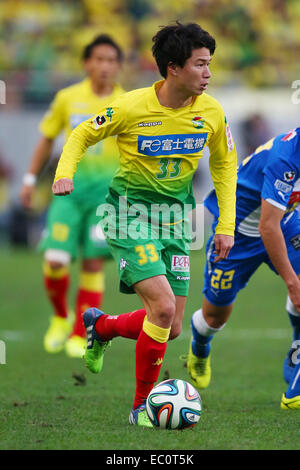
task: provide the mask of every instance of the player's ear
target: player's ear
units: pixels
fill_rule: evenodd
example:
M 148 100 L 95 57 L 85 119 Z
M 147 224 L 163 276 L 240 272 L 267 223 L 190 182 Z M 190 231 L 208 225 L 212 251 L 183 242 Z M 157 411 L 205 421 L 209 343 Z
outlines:
M 89 74 L 90 70 L 90 61 L 87 59 L 86 58 L 83 62 L 83 67 L 86 73 Z
M 169 62 L 168 65 L 168 73 L 173 76 L 177 76 L 177 68 L 178 66 L 172 62 Z

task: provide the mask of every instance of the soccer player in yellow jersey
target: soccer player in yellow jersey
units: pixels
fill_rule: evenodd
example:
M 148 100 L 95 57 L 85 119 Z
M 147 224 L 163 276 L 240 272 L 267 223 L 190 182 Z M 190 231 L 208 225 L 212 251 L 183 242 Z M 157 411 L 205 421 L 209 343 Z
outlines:
M 164 80 L 154 83 L 152 87 L 140 89 L 122 95 L 92 118 L 83 123 L 74 130 L 66 144 L 57 168 L 53 190 L 53 194 L 66 195 L 73 191 L 73 177 L 76 167 L 87 147 L 110 135 L 117 135 L 120 154 L 120 166 L 110 186 L 105 215 L 103 211 L 102 225 L 113 254 L 119 266 L 120 288 L 122 292 L 135 292 L 143 302 L 144 308 L 127 314 L 111 316 L 93 308 L 86 311 L 83 316 L 88 335 L 88 344 L 85 356 L 86 365 L 93 372 L 99 372 L 102 367 L 104 350 L 111 339 L 118 336 L 136 339 L 136 392 L 129 418 L 130 423 L 146 426 L 151 426 L 145 410 L 146 398 L 158 378 L 168 339 L 174 339 L 180 334 L 189 282 L 189 235 L 184 228 L 184 207 L 195 204 L 192 189 L 192 179 L 204 147 L 208 145 L 210 152 L 210 169 L 218 200 L 220 215 L 215 234 L 215 249 L 218 259 L 226 258 L 233 244 L 235 217 L 236 170 L 237 162 L 236 151 L 222 107 L 216 100 L 205 93 L 211 75 L 209 65 L 215 49 L 215 40 L 197 24 L 175 24 L 161 29 L 153 39 L 153 54 Z M 163 222 L 169 207 L 171 214 L 169 224 Z M 156 208 L 163 205 L 163 210 L 157 215 Z
M 50 326 L 44 338 L 44 346 L 49 353 L 60 352 L 65 345 L 67 355 L 73 357 L 82 357 L 86 346 L 86 334 L 82 319 L 82 313 L 90 306 L 100 306 L 104 289 L 103 260 L 111 254 L 104 239 L 96 228 L 98 220 L 96 213 L 97 206 L 105 201 L 108 186 L 119 164 L 119 155 L 115 137 L 111 137 L 89 148 L 84 159 L 80 164 L 76 176 L 76 190 L 67 198 L 53 198 L 48 215 L 46 232 L 41 244 L 45 253 L 44 268 L 44 282 L 48 296 L 54 308 L 54 314 L 51 319 Z M 122 52 L 118 45 L 107 35 L 100 35 L 84 49 L 83 55 L 84 67 L 88 77 L 83 81 L 59 91 L 40 125 L 42 136 L 35 150 L 28 172 L 24 177 L 24 182 L 21 192 L 21 199 L 25 207 L 31 206 L 36 178 L 45 163 L 49 159 L 55 139 L 63 130 L 67 138 L 78 124 L 92 116 L 101 108 L 108 105 L 124 91 L 115 82 L 122 58 Z M 67 295 L 69 283 L 69 262 L 77 256 L 79 245 L 81 249 L 82 263 L 76 303 L 76 318 L 73 330 L 68 317 Z

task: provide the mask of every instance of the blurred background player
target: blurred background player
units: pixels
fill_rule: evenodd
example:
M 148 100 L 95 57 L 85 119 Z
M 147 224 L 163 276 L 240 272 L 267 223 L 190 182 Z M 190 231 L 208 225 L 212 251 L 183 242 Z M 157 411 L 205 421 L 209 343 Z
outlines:
M 67 198 L 53 198 L 48 214 L 47 225 L 44 237 L 41 241 L 41 247 L 45 253 L 43 269 L 45 289 L 54 309 L 49 328 L 44 338 L 44 347 L 50 353 L 57 353 L 65 347 L 67 354 L 72 357 L 82 357 L 86 343 L 84 327 L 82 321 L 82 313 L 90 306 L 101 306 L 104 286 L 103 260 L 110 256 L 108 247 L 97 226 L 99 219 L 96 215 L 97 206 L 104 202 L 110 181 L 119 164 L 119 156 L 115 139 L 111 137 L 89 148 L 80 164 L 75 178 L 76 190 Z M 99 35 L 85 47 L 82 57 L 87 78 L 76 84 L 59 91 L 40 125 L 41 137 L 35 149 L 28 171 L 24 176 L 20 197 L 24 206 L 30 209 L 38 174 L 50 157 L 55 138 L 64 130 L 66 139 L 75 127 L 106 106 L 124 91 L 116 82 L 123 54 L 119 46 L 107 35 Z M 80 247 L 82 262 L 76 301 L 76 316 L 73 328 L 68 314 L 69 310 L 67 296 L 69 285 L 69 263 L 77 257 Z
M 235 215 L 236 167 L 237 158 L 236 151 L 223 110 L 218 101 L 205 93 L 211 76 L 209 65 L 215 49 L 215 40 L 197 24 L 177 24 L 164 27 L 154 36 L 152 52 L 164 80 L 154 83 L 152 87 L 139 89 L 121 96 L 111 104 L 110 115 L 104 108 L 98 115 L 75 128 L 66 144 L 57 168 L 53 190 L 54 194 L 63 195 L 71 193 L 73 189 L 72 179 L 83 153 L 87 147 L 110 135 L 117 135 L 120 152 L 120 167 L 113 179 L 107 200 L 114 210 L 111 225 L 116 230 L 105 235 L 119 268 L 120 290 L 125 293 L 137 293 L 145 308 L 126 314 L 112 317 L 92 308 L 84 312 L 84 321 L 88 334 L 88 342 L 85 360 L 88 368 L 93 372 L 101 372 L 103 353 L 110 339 L 119 336 L 136 339 L 136 392 L 129 420 L 131 424 L 151 426 L 145 410 L 145 400 L 158 378 L 165 353 L 168 339 L 174 339 L 180 334 L 190 279 L 189 260 L 189 235 L 184 228 L 184 215 L 187 207 L 196 207 L 191 183 L 204 147 L 208 146 L 210 150 L 210 170 L 216 191 L 220 212 L 216 235 L 215 251 L 219 259 L 226 258 L 233 243 Z M 130 230 L 136 219 L 132 215 L 133 205 L 137 203 L 145 208 L 138 236 L 130 236 Z M 165 225 L 160 217 L 156 227 L 153 223 L 152 210 L 162 204 L 172 212 L 172 219 Z M 125 198 L 125 215 L 121 215 L 121 198 Z M 152 236 L 154 227 L 159 231 L 159 237 Z
M 286 307 L 293 330 L 293 342 L 284 364 L 284 378 L 290 385 L 288 390 L 282 398 L 281 405 L 283 409 L 293 408 L 300 409 L 300 387 L 299 366 L 295 371 L 295 353 L 300 343 L 300 225 L 299 213 L 296 208 L 300 199 L 300 127 L 288 133 L 280 135 L 257 148 L 255 152 L 245 159 L 239 167 L 237 187 L 237 206 L 235 244 L 226 260 L 217 261 L 214 252 L 214 235 L 219 213 L 215 191 L 211 192 L 203 203 L 214 216 L 213 233 L 207 244 L 207 260 L 205 270 L 204 298 L 202 308 L 194 313 L 191 320 L 192 336 L 188 358 L 187 367 L 195 385 L 199 388 L 205 388 L 209 385 L 211 376 L 210 359 L 210 343 L 214 334 L 223 329 L 232 311 L 235 298 L 240 289 L 246 286 L 251 276 L 263 262 L 283 278 L 288 290 L 288 294 Z

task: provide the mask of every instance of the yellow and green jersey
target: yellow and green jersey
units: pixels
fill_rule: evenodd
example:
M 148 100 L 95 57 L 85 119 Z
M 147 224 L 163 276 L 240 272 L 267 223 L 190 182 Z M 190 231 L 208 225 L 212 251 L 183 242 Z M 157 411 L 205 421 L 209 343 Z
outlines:
M 111 94 L 104 97 L 100 97 L 93 92 L 90 80 L 86 79 L 81 82 L 66 88 L 58 92 L 48 111 L 41 122 L 40 127 L 41 132 L 46 138 L 55 139 L 63 130 L 65 134 L 66 140 L 77 126 L 84 121 L 90 118 L 100 109 L 107 106 L 124 92 L 120 86 L 115 85 Z M 79 163 L 74 181 L 76 189 L 70 197 L 90 199 L 96 198 L 99 193 L 100 186 L 105 197 L 110 181 L 119 165 L 119 153 L 115 137 L 109 137 L 109 138 L 99 141 L 87 149 L 85 154 L 85 158 Z
M 120 155 L 120 166 L 115 175 L 110 187 L 116 194 L 126 197 L 130 201 L 163 203 L 167 202 L 194 203 L 192 188 L 192 179 L 205 146 L 208 145 L 210 152 L 210 169 L 217 195 L 220 212 L 219 222 L 216 232 L 233 236 L 235 223 L 235 203 L 237 156 L 231 134 L 222 108 L 216 100 L 205 93 L 194 97 L 192 103 L 188 106 L 176 109 L 164 107 L 158 101 L 156 90 L 162 85 L 163 80 L 148 88 L 139 89 L 122 95 L 101 110 L 97 115 L 81 124 L 73 131 L 65 146 L 57 168 L 55 180 L 66 177 L 73 178 L 77 165 L 88 147 L 111 135 L 118 135 L 117 141 Z

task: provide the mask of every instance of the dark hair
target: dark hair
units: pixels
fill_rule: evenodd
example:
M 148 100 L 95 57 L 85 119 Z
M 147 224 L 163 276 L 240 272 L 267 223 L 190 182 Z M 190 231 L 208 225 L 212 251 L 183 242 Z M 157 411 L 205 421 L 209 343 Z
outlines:
M 110 36 L 105 34 L 100 34 L 102 35 L 97 36 L 94 40 L 85 47 L 83 51 L 82 58 L 84 60 L 86 60 L 90 58 L 92 54 L 93 48 L 100 45 L 109 45 L 116 49 L 118 55 L 118 59 L 121 63 L 123 59 L 123 53 L 121 49 L 118 45 Z
M 152 52 L 155 59 L 161 75 L 165 78 L 167 77 L 167 69 L 169 62 L 183 67 L 185 63 L 191 56 L 194 49 L 205 47 L 210 51 L 211 55 L 213 55 L 216 46 L 214 38 L 206 31 L 201 28 L 198 24 L 192 23 L 186 24 L 184 25 L 177 21 L 175 25 L 166 26 L 159 30 L 152 40 L 154 43 L 152 48 Z

